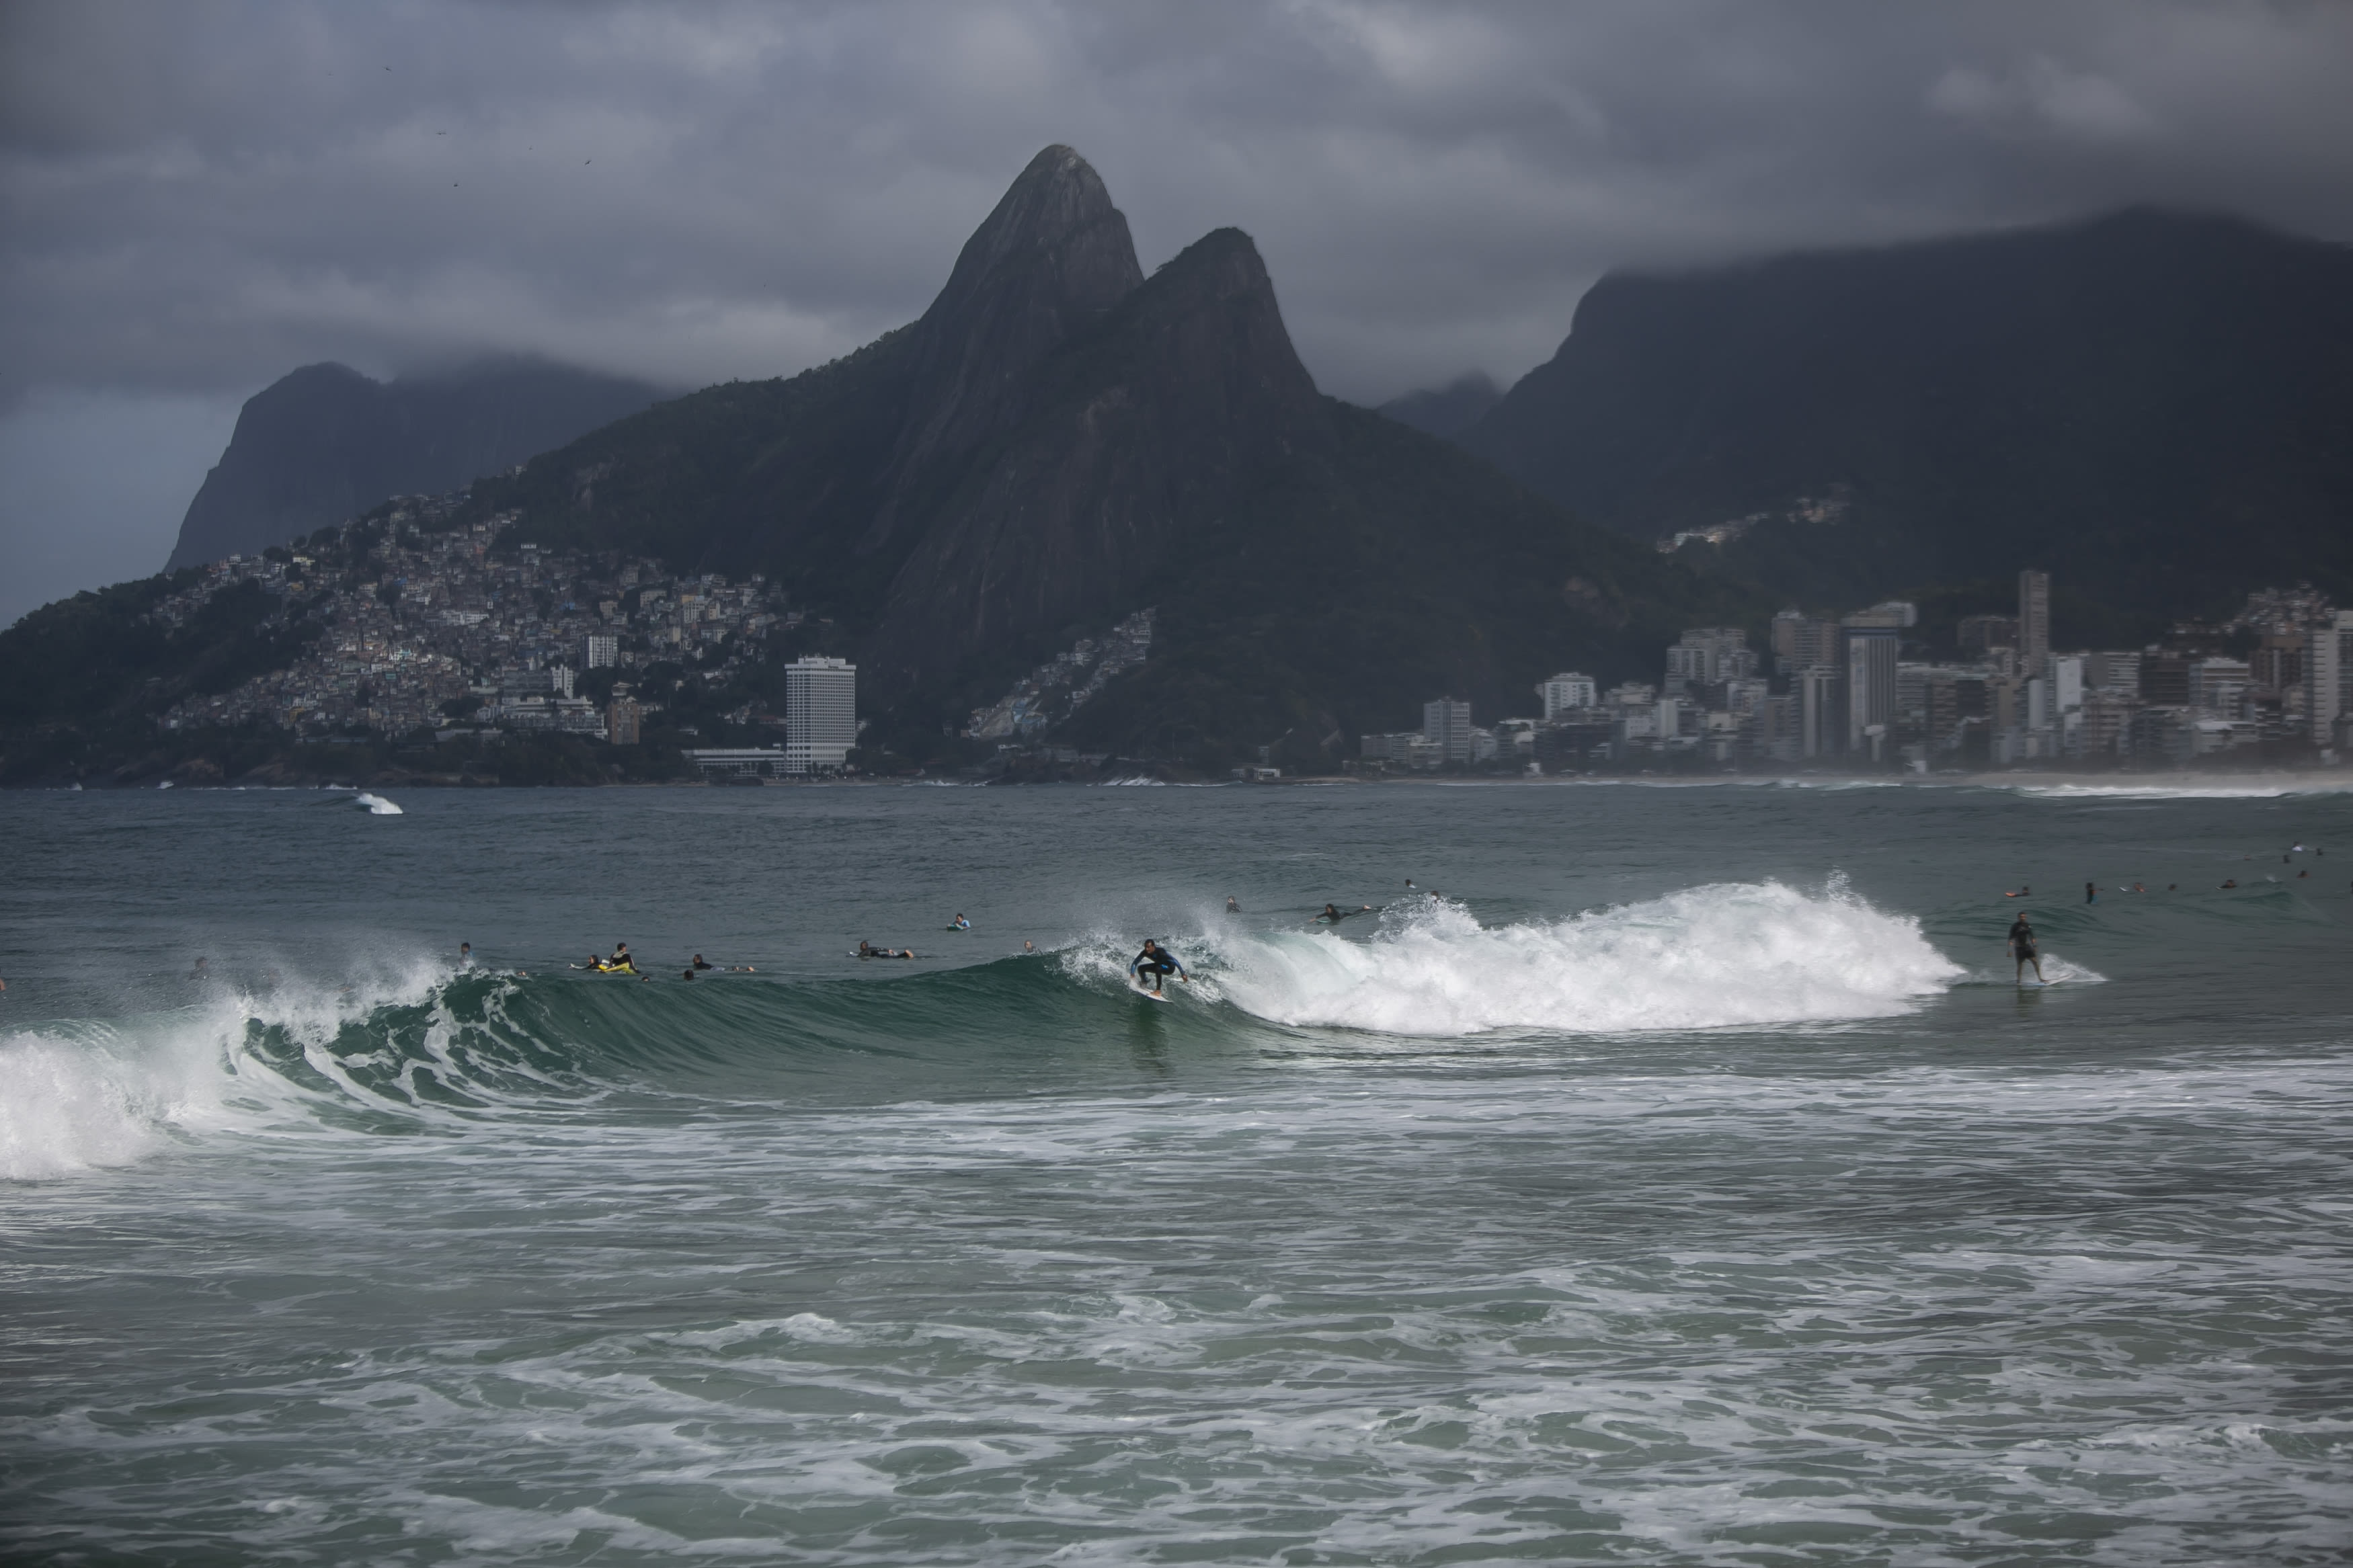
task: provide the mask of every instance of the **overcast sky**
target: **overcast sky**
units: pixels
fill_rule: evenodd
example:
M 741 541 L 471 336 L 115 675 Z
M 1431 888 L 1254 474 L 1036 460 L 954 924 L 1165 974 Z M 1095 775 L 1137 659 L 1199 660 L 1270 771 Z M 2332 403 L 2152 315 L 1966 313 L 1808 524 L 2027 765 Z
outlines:
M 1540 4 L 824 5 L 40 3 L 0 0 L 0 624 L 62 592 L 155 571 L 243 399 L 296 365 L 332 357 L 380 375 L 488 351 L 524 351 L 682 385 L 801 370 L 920 313 L 965 237 L 1038 147 L 1067 141 L 1094 163 L 1129 218 L 1146 269 L 1215 226 L 1242 226 L 1265 253 L 1301 354 L 1326 391 L 1369 403 L 1478 367 L 1507 382 L 1555 351 L 1581 293 L 1601 272 L 2061 219 L 2141 201 L 2231 210 L 2334 240 L 2353 240 L 2353 5 L 2102 3 Z

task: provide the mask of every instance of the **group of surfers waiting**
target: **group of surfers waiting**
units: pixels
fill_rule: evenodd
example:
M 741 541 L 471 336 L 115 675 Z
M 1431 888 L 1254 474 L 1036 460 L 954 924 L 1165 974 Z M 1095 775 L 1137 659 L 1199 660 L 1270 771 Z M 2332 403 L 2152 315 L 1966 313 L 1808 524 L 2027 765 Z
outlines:
M 573 967 L 600 973 L 631 975 L 645 981 L 652 978 L 638 969 L 627 942 L 618 942 L 610 956 L 600 956 L 592 952 L 586 963 Z M 719 966 L 710 963 L 698 952 L 681 972 L 681 979 L 691 982 L 702 973 L 757 973 L 755 966 L 747 964 Z M 470 944 L 463 944 L 466 956 L 470 956 Z

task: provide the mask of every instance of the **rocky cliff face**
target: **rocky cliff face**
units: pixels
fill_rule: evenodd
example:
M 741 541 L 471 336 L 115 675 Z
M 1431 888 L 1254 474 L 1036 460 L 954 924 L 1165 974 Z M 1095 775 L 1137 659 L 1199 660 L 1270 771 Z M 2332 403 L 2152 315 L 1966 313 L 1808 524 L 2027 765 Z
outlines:
M 1152 581 L 1299 447 L 1320 435 L 1320 401 L 1287 336 L 1265 268 L 1247 235 L 1227 228 L 1198 241 L 1027 378 L 1011 398 L 1031 410 L 987 457 L 966 471 L 893 580 L 875 645 L 882 678 L 912 684 L 983 649 L 1049 636 L 1075 622 L 1108 620 L 1136 606 Z
M 1580 302 L 1569 338 L 1460 440 L 1579 513 L 1642 537 L 1763 513 L 1766 521 L 1721 552 L 1724 563 L 1820 604 L 2043 567 L 2116 605 L 2170 616 L 2300 577 L 2353 591 L 2353 252 L 2219 218 L 2140 210 L 2067 226 L 1867 250 L 1800 255 L 1702 273 L 1606 277 Z M 1836 493 L 1849 500 L 1830 521 L 1800 520 L 1793 502 Z
M 1055 144 L 1038 153 L 964 248 L 946 285 L 913 329 L 909 348 L 910 400 L 892 458 L 890 484 L 862 545 L 870 550 L 884 544 L 910 511 L 919 512 L 983 446 L 1017 429 L 1034 408 L 1033 374 L 1057 349 L 1095 323 L 1144 279 L 1127 226 L 1095 171 L 1071 148 Z
M 650 404 L 658 394 L 646 384 L 546 364 L 506 361 L 427 379 L 380 384 L 342 364 L 327 363 L 299 368 L 247 401 L 230 443 L 191 503 L 168 565 L 174 569 L 256 552 L 355 516 L 395 494 L 443 492 L 506 468 Z

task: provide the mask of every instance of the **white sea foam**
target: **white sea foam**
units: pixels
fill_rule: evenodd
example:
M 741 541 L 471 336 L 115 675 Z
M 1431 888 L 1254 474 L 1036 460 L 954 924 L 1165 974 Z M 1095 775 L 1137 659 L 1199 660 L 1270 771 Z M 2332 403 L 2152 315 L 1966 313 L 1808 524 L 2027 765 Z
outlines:
M 1964 976 L 1924 938 L 1914 918 L 1883 913 L 1837 884 L 1814 894 L 1767 882 L 1701 886 L 1641 903 L 1553 921 L 1484 927 L 1461 906 L 1435 900 L 1391 909 L 1367 942 L 1327 933 L 1206 931 L 1196 942 L 1198 994 L 1283 1025 L 1336 1026 L 1416 1037 L 1452 1037 L 1513 1029 L 1612 1034 L 1882 1017 L 1907 1014 Z M 1065 956 L 1074 973 L 1115 973 L 1116 960 L 1092 944 Z
M 248 1035 L 251 1020 L 275 1026 L 301 1047 L 306 1063 L 353 1099 L 414 1114 L 421 1108 L 371 1090 L 353 1080 L 326 1046 L 345 1025 L 384 1005 L 426 1002 L 447 972 L 422 961 L 407 970 L 340 987 L 285 985 L 259 995 L 224 986 L 187 1006 L 117 1024 L 80 1022 L 30 1026 L 0 1037 L 0 1181 L 49 1180 L 135 1162 L 180 1139 L 234 1127 L 258 1128 L 284 1121 L 283 1110 L 316 1098 L 252 1052 Z M 444 1055 L 445 1026 L 427 1031 L 427 1050 Z
M 2111 784 L 2077 783 L 1993 784 L 2031 796 L 2059 799 L 2263 799 L 2310 795 L 2331 795 L 2353 791 L 2353 780 L 2316 775 L 2257 775 L 2242 777 L 2208 779 L 2174 777 Z
M 404 815 L 403 808 L 387 799 L 370 793 L 362 793 L 356 796 L 356 803 L 365 808 L 370 815 L 391 816 Z

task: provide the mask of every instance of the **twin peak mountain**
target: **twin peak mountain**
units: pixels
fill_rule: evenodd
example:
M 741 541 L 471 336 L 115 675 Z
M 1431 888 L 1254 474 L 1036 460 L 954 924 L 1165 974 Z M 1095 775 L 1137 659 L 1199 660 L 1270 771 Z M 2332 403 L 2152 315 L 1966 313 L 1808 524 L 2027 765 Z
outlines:
M 861 705 L 884 717 L 890 741 L 915 756 L 1024 668 L 1142 607 L 1159 609 L 1154 658 L 1075 720 L 1099 742 L 1148 754 L 1224 755 L 1271 743 L 1303 766 L 1348 754 L 1358 730 L 1395 728 L 1440 690 L 1500 702 L 1553 668 L 1615 664 L 1701 606 L 1695 580 L 1635 543 L 1589 528 L 1452 447 L 1319 394 L 1291 344 L 1262 258 L 1240 230 L 1212 231 L 1147 278 L 1101 177 L 1072 149 L 1053 145 L 1035 157 L 964 247 L 944 289 L 920 320 L 839 361 L 787 380 L 715 385 L 620 420 L 476 489 L 476 510 L 522 512 L 514 541 L 658 555 L 684 569 L 765 573 L 821 616 L 863 666 Z

